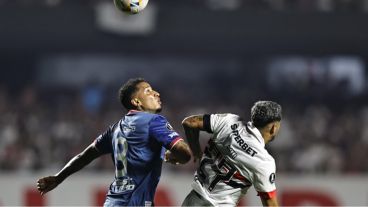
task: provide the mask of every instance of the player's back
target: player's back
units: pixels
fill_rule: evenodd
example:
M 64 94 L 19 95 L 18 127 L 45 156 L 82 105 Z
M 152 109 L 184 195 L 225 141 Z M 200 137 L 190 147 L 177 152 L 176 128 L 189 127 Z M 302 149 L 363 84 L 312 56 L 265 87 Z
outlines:
M 156 118 L 161 116 L 145 112 L 131 111 L 122 119 L 103 134 L 101 139 L 110 140 L 107 142 L 101 142 L 101 146 L 110 144 L 110 150 L 115 167 L 115 180 L 111 185 L 108 193 L 108 197 L 105 204 L 113 206 L 141 206 L 145 205 L 149 206 L 153 204 L 154 194 L 160 178 L 164 149 L 160 143 L 155 139 L 150 139 L 150 123 Z M 109 148 L 109 146 L 105 146 L 102 148 Z

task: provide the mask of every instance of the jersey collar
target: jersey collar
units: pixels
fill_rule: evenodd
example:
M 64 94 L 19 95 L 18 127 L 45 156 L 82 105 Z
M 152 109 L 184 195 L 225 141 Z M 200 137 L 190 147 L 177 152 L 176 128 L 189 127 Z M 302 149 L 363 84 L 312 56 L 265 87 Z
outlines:
M 140 112 L 142 111 L 134 110 L 128 110 L 130 111 L 126 114 L 128 115 L 139 112 Z
M 262 144 L 263 147 L 265 147 L 265 142 L 259 130 L 254 126 L 252 122 L 248 122 L 246 128 L 247 126 L 247 131 L 254 135 L 258 141 Z

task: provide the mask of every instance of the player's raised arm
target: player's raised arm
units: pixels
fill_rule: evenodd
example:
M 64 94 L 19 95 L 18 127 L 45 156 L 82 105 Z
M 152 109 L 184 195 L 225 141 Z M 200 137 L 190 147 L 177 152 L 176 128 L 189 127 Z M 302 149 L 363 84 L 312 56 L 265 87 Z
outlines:
M 189 147 L 180 136 L 173 128 L 166 119 L 165 117 L 161 116 L 157 116 L 151 120 L 149 126 L 149 130 L 150 136 L 160 143 L 166 148 L 165 161 L 174 164 L 184 164 L 190 161 L 191 157 L 191 151 Z
M 37 188 L 41 195 L 43 195 L 52 190 L 55 188 L 69 176 L 74 173 L 78 171 L 87 165 L 92 161 L 98 157 L 102 155 L 102 153 L 98 151 L 93 143 L 84 150 L 84 151 L 77 155 L 68 162 L 60 172 L 53 176 L 44 177 L 38 180 L 37 183 Z
M 190 116 L 185 118 L 182 122 L 182 125 L 185 131 L 185 134 L 190 147 L 193 153 L 194 158 L 194 162 L 196 162 L 196 160 L 201 159 L 203 153 L 200 146 L 199 139 L 199 135 L 200 131 L 202 131 L 206 130 L 204 120 L 210 115 L 193 115 L 195 116 Z
M 181 140 L 176 143 L 170 150 L 166 151 L 165 158 L 166 161 L 171 163 L 174 164 L 184 164 L 190 161 L 191 157 L 191 151 L 189 146 L 181 139 Z
M 271 197 L 273 198 L 266 197 L 262 197 L 261 195 L 261 199 L 263 206 L 270 206 L 275 207 L 279 206 L 278 204 L 277 197 Z

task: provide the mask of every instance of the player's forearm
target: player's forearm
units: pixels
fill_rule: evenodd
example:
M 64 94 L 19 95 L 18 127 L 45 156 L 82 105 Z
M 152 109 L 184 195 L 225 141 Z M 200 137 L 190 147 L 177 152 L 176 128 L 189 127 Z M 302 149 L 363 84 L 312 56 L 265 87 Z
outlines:
M 199 138 L 200 130 L 203 130 L 203 115 L 197 115 L 195 116 L 191 116 L 184 119 L 182 123 L 188 143 L 195 157 L 201 156 L 202 152 L 200 147 Z
M 261 199 L 262 201 L 263 206 L 272 207 L 278 207 L 279 205 L 278 206 L 278 202 L 276 198 L 275 196 L 275 198 L 267 199 L 263 199 L 263 198 Z
M 202 152 L 200 146 L 199 138 L 200 130 L 191 128 L 186 126 L 183 126 L 185 131 L 185 133 L 189 146 L 192 151 L 194 156 L 197 157 L 201 156 Z
M 87 165 L 92 161 L 99 156 L 99 152 L 91 145 L 85 150 L 81 153 L 77 155 L 68 162 L 60 172 L 56 174 L 56 176 L 58 183 L 60 183 L 64 181 L 67 177 L 76 172 L 80 170 Z
M 190 161 L 191 157 L 191 151 L 189 146 L 183 141 L 179 141 L 170 151 L 171 151 L 172 159 L 176 160 L 178 163 L 183 164 L 184 164 Z

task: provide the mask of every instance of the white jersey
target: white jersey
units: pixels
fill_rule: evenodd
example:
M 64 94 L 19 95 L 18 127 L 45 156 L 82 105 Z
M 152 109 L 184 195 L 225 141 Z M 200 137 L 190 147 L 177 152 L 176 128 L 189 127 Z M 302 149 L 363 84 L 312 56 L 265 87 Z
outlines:
M 265 148 L 265 143 L 258 129 L 249 122 L 245 125 L 241 120 L 239 116 L 232 114 L 216 114 L 210 116 L 210 130 L 213 134 L 205 151 L 199 168 L 195 175 L 195 180 L 192 186 L 195 191 L 215 206 L 236 206 L 240 199 L 247 191 L 253 183 L 255 190 L 261 193 L 266 193 L 275 192 L 276 188 L 275 183 L 275 176 L 276 166 L 273 157 L 269 154 Z

